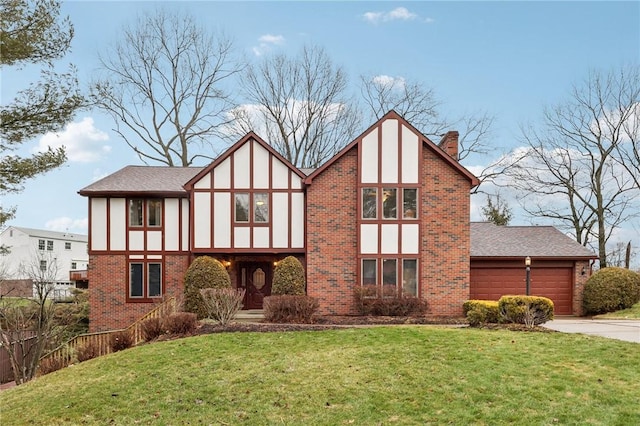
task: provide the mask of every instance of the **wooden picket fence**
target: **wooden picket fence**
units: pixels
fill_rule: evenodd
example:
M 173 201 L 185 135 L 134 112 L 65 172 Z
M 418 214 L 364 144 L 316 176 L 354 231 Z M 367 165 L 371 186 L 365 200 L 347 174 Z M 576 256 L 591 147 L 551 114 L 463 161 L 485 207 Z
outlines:
M 131 334 L 134 346 L 144 341 L 143 330 L 143 322 L 148 319 L 153 318 L 161 318 L 175 312 L 177 303 L 175 298 L 169 298 L 129 326 L 125 329 L 111 330 L 102 332 L 82 334 L 75 337 L 69 341 L 43 356 L 40 360 L 41 372 L 46 372 L 65 367 L 73 363 L 76 359 L 77 351 L 87 347 L 92 346 L 95 351 L 94 356 L 100 356 L 112 353 L 111 344 L 111 336 L 122 331 L 127 331 Z

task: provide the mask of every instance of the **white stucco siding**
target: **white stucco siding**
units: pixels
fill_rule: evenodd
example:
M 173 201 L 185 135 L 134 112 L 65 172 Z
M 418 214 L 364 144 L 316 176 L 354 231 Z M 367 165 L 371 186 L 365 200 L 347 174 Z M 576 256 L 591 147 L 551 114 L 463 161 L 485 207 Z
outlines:
M 129 251 L 143 251 L 145 248 L 145 235 L 144 231 L 129 231 Z
M 376 128 L 363 138 L 361 145 L 362 164 L 361 169 L 361 183 L 378 183 L 378 129 Z
M 208 173 L 199 180 L 194 183 L 194 188 L 197 189 L 210 189 L 211 187 L 211 173 Z
M 398 183 L 398 152 L 399 148 L 398 143 L 398 120 L 389 119 L 382 123 L 382 144 L 381 163 L 382 183 Z
M 254 141 L 252 144 L 253 146 L 253 188 L 260 189 L 269 188 L 270 181 L 269 176 L 270 165 L 269 163 L 270 153 L 258 143 Z
M 146 249 L 149 251 L 160 251 L 163 249 L 162 244 L 162 231 L 147 231 L 146 235 L 147 241 L 147 245 Z
M 291 248 L 303 248 L 305 243 L 305 214 L 304 193 L 292 193 L 291 198 L 291 219 L 290 223 L 291 229 Z
M 182 219 L 181 227 L 182 239 L 182 251 L 189 251 L 190 243 L 190 221 L 189 200 L 185 199 L 181 199 Z
M 179 222 L 179 199 L 165 199 L 164 206 L 165 206 L 164 219 L 164 249 L 168 251 L 179 251 L 179 240 L 181 225 Z
M 289 185 L 289 168 L 276 157 L 272 155 L 271 159 L 272 165 L 272 187 L 275 189 L 288 189 Z
M 91 244 L 91 250 L 107 250 L 107 200 L 104 198 L 91 198 L 91 226 L 90 230 Z
M 214 193 L 214 248 L 227 248 L 231 247 L 231 194 L 227 192 L 223 193 Z
M 383 254 L 398 254 L 398 224 L 383 224 L 381 232 L 382 236 L 381 246 L 381 250 Z
M 276 248 L 287 248 L 289 244 L 289 198 L 287 193 L 273 193 L 273 200 L 273 247 Z
M 360 231 L 360 250 L 361 254 L 378 254 L 378 224 L 361 224 Z
M 292 171 L 290 171 L 291 177 L 291 188 L 294 189 L 301 189 L 303 185 L 302 186 L 303 181 L 302 180 L 299 176 Z
M 253 248 L 270 248 L 270 231 L 269 227 L 253 227 Z
M 122 198 L 112 198 L 109 202 L 109 218 L 110 222 L 109 233 L 109 251 L 122 251 L 126 249 L 126 242 L 127 210 L 126 199 Z
M 237 189 L 244 189 L 250 187 L 250 173 L 251 169 L 250 158 L 250 144 L 245 144 L 238 149 L 233 155 L 234 167 L 233 166 L 234 186 Z
M 402 183 L 419 183 L 419 174 L 420 142 L 417 135 L 405 126 L 402 126 Z
M 194 248 L 207 248 L 211 247 L 211 215 L 212 211 L 211 204 L 211 194 L 208 192 L 196 192 L 194 195 L 194 222 L 193 226 L 194 232 Z
M 216 166 L 213 172 L 214 174 L 214 189 L 227 189 L 231 187 L 231 173 L 230 158 L 226 158 L 226 159 Z
M 402 224 L 402 233 L 401 237 L 402 243 L 402 247 L 401 252 L 404 254 L 419 254 L 419 224 Z
M 234 248 L 250 248 L 250 227 L 235 227 L 234 232 Z

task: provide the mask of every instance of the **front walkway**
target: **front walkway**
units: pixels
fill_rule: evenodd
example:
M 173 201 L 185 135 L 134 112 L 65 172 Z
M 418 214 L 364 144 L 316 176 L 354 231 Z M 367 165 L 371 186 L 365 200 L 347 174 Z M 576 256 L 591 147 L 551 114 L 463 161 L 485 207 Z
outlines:
M 545 323 L 543 326 L 550 329 L 562 332 L 571 333 L 577 333 L 598 336 L 637 343 L 640 343 L 640 320 L 597 320 L 586 318 L 569 317 L 565 318 L 561 318 Z

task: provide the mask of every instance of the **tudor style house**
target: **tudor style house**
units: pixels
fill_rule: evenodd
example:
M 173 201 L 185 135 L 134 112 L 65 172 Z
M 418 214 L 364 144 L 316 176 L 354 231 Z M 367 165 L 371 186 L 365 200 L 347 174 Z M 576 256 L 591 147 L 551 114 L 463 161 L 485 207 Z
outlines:
M 368 294 L 414 296 L 426 300 L 428 315 L 461 316 L 463 303 L 472 293 L 470 271 L 470 191 L 479 181 L 457 161 L 458 132 L 449 132 L 436 145 L 392 110 L 317 170 L 299 170 L 253 132 L 246 135 L 205 168 L 128 166 L 78 192 L 89 199 L 89 233 L 90 329 L 96 331 L 125 327 L 151 309 L 163 296 L 183 293 L 183 277 L 191 261 L 199 255 L 211 255 L 225 264 L 235 287 L 246 289 L 244 309 L 259 309 L 270 292 L 274 263 L 293 254 L 306 266 L 307 294 L 319 299 L 321 315 L 356 315 L 355 291 L 363 288 Z

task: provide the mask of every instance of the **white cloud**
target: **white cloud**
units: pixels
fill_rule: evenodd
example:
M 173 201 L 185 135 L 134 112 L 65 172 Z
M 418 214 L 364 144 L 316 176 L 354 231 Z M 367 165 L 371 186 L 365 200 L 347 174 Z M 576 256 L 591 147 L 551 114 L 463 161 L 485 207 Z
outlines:
M 88 218 L 78 219 L 74 219 L 67 217 L 59 217 L 50 220 L 45 223 L 45 228 L 49 230 L 61 232 L 70 232 L 86 234 L 88 229 Z
M 428 23 L 433 23 L 435 19 L 429 18 L 421 18 L 418 14 L 411 12 L 406 7 L 399 7 L 387 12 L 367 12 L 362 15 L 363 19 L 368 22 L 374 24 L 400 20 L 401 21 L 411 21 L 416 20 Z
M 273 46 L 281 45 L 285 43 L 285 38 L 281 35 L 264 34 L 258 38 L 259 45 L 252 48 L 253 51 L 256 56 L 260 56 L 270 51 Z
M 111 151 L 111 147 L 105 143 L 109 138 L 108 134 L 100 130 L 95 127 L 93 118 L 89 117 L 85 117 L 79 122 L 73 122 L 66 125 L 63 131 L 56 133 L 48 132 L 40 138 L 38 146 L 34 148 L 34 152 L 45 152 L 49 147 L 54 148 L 64 147 L 66 151 L 68 160 L 72 162 L 88 163 L 98 161 Z
M 391 89 L 401 90 L 405 88 L 406 81 L 403 77 L 393 77 L 385 75 L 380 75 L 373 77 L 372 82 L 377 85 L 383 87 L 387 87 Z

